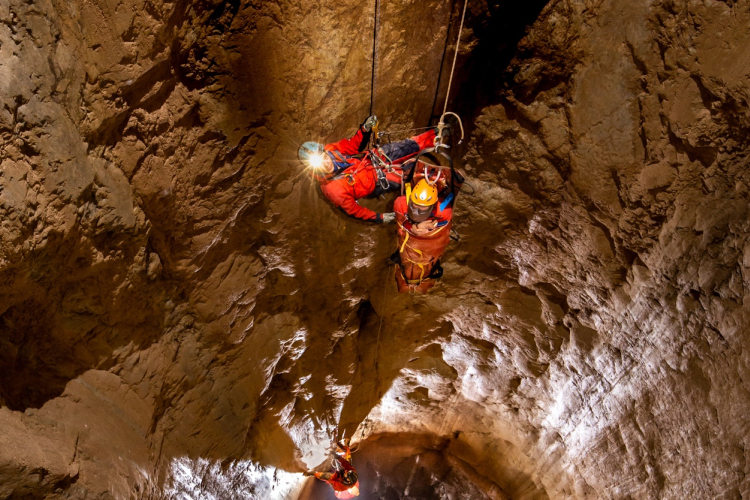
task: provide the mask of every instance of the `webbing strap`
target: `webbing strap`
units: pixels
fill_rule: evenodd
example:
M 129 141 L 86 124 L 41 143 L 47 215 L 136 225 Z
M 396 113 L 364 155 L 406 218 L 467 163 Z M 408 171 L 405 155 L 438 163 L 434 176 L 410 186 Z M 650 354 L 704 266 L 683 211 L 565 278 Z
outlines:
M 441 213 L 446 208 L 453 199 L 454 195 L 451 192 L 440 205 L 440 208 L 439 206 Z
M 407 279 L 401 267 L 399 267 L 399 272 L 401 273 L 401 277 L 407 285 L 419 285 L 431 278 L 421 278 L 417 280 L 413 280 Z
M 403 252 L 409 238 L 410 233 L 407 231 L 403 242 L 400 248 L 399 252 L 401 253 Z M 401 226 L 402 228 L 404 227 L 402 226 Z
M 404 240 L 400 248 L 399 253 L 403 253 L 404 249 L 408 246 L 409 249 L 418 254 L 420 258 L 420 262 L 417 262 L 407 257 L 407 261 L 415 265 L 419 266 L 420 270 L 420 279 L 415 283 L 421 283 L 424 278 L 425 270 L 424 266 L 421 262 L 424 256 L 424 255 L 420 250 L 406 244 L 408 243 L 410 233 L 406 232 Z M 404 277 L 405 281 L 407 279 Z M 403 276 L 403 270 L 402 273 Z

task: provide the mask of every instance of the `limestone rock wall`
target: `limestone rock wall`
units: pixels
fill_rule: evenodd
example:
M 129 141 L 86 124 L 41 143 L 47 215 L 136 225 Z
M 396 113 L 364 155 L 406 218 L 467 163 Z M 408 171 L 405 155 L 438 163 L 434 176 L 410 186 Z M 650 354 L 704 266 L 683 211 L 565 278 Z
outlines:
M 740 56 L 746 49 L 746 4 L 642 2 L 629 5 L 602 2 L 584 5 L 552 4 L 520 49 L 535 56 L 517 61 L 508 100 L 485 110 L 478 121 L 481 139 L 475 142 L 478 177 L 510 191 L 500 212 L 519 222 L 495 249 L 517 279 L 521 304 L 534 304 L 542 320 L 558 334 L 526 335 L 509 342 L 506 332 L 517 318 L 497 301 L 499 311 L 472 329 L 483 341 L 489 334 L 507 362 L 512 361 L 516 376 L 503 407 L 526 416 L 529 434 L 546 461 L 562 461 L 574 487 L 561 488 L 558 494 L 645 498 L 666 497 L 747 496 L 747 385 L 744 257 L 747 235 L 746 107 L 742 82 L 750 70 Z M 566 75 L 557 85 L 547 75 Z M 547 490 L 562 481 L 548 478 Z M 506 165 L 498 172 L 488 172 L 496 164 Z M 489 218 L 499 212 L 478 210 Z M 574 455 L 575 469 L 566 463 Z M 497 122 L 509 123 L 498 131 Z
M 346 218 L 325 202 L 295 158 L 303 140 L 331 141 L 353 131 L 373 106 L 385 129 L 421 128 L 442 103 L 460 2 L 381 2 L 375 94 L 371 95 L 374 7 L 360 2 L 138 1 L 0 0 L 0 484 L 0 498 L 326 498 L 330 490 L 298 473 L 322 465 L 337 428 L 361 444 L 354 461 L 361 473 L 362 498 L 735 498 L 748 496 L 748 314 L 745 301 L 748 254 L 748 1 L 555 0 L 518 6 L 471 0 L 451 105 L 465 117 L 470 137 L 453 153 L 471 183 L 457 203 L 456 222 L 461 238 L 445 254 L 443 283 L 426 296 L 397 296 L 386 260 L 396 242 L 390 227 L 368 226 Z M 365 202 L 384 210 L 391 201 Z

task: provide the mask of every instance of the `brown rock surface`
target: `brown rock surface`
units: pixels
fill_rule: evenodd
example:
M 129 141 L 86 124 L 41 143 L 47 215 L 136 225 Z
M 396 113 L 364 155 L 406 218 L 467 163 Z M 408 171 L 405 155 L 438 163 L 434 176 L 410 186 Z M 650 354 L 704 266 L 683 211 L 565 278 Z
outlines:
M 361 474 L 362 498 L 745 498 L 750 496 L 750 308 L 744 296 L 750 286 L 749 189 L 750 2 L 746 1 L 555 0 L 519 6 L 471 0 L 452 100 L 471 136 L 454 154 L 476 192 L 459 198 L 455 221 L 462 239 L 447 250 L 443 282 L 426 296 L 398 296 L 384 260 L 394 249 L 393 229 L 349 220 L 324 201 L 294 159 L 304 139 L 335 140 L 352 130 L 369 113 L 374 5 L 351 2 L 174 0 L 0 0 L 0 429 L 0 499 L 327 498 L 331 489 L 298 473 L 324 464 L 335 426 L 362 444 L 353 461 Z M 374 110 L 389 130 L 423 126 L 445 95 L 451 47 L 438 81 L 446 38 L 455 36 L 460 2 L 382 2 Z M 364 202 L 384 209 L 393 200 Z M 526 23 L 533 25 L 514 50 Z

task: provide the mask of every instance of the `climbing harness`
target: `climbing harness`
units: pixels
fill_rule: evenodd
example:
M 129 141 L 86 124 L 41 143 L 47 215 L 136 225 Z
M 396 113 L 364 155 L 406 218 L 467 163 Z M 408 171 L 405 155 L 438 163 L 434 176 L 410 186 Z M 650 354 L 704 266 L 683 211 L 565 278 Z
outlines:
M 363 168 L 363 164 L 369 159 L 372 166 L 375 172 L 376 182 L 382 190 L 387 190 L 390 186 L 390 182 L 387 177 L 387 174 L 392 174 L 402 179 L 403 177 L 402 169 L 404 164 L 409 160 L 409 156 L 400 159 L 396 162 L 392 161 L 380 147 L 366 153 L 358 158 L 360 161 L 357 168 L 352 171 L 341 171 L 332 175 L 329 179 L 334 180 L 344 177 L 348 185 L 352 186 L 356 183 L 356 179 L 355 175 Z

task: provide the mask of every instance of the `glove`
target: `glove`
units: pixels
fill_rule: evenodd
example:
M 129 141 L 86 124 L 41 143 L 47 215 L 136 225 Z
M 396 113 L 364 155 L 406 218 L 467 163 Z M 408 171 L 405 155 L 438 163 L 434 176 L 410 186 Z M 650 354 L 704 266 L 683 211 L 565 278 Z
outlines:
M 376 116 L 372 115 L 373 116 L 368 117 L 364 123 L 363 125 L 363 129 L 365 132 L 369 132 L 378 124 L 378 120 Z
M 390 224 L 394 222 L 395 222 L 395 214 L 396 213 L 393 212 L 389 213 L 383 213 L 382 216 L 382 222 L 385 224 Z

